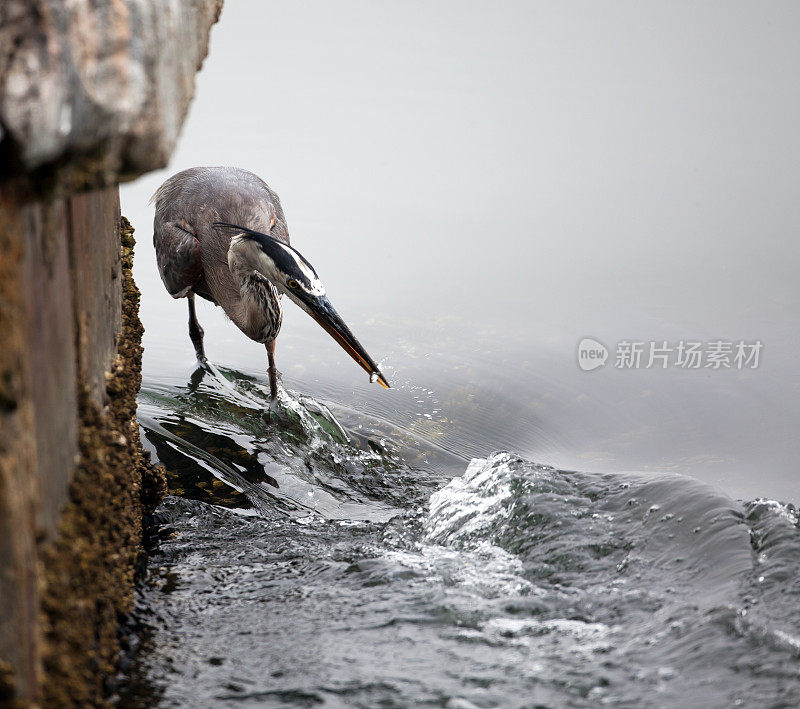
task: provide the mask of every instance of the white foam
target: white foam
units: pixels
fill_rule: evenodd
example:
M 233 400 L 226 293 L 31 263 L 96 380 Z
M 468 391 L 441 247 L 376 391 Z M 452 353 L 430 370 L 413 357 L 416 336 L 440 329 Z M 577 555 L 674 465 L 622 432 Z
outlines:
M 431 495 L 429 515 L 425 525 L 427 540 L 440 543 L 465 542 L 471 539 L 485 538 L 489 530 L 499 521 L 507 517 L 509 513 L 508 503 L 512 496 L 511 487 L 510 464 L 512 457 L 506 453 L 498 453 L 487 459 L 472 459 L 462 477 L 451 480 L 445 487 Z

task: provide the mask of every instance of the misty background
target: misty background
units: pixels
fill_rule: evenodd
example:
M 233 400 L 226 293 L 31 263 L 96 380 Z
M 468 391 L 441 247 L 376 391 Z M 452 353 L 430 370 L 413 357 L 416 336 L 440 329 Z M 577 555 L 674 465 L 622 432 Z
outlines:
M 800 501 L 797 307 L 799 303 L 800 141 L 800 6 L 790 2 L 625 2 L 247 3 L 228 0 L 216 28 L 188 121 L 169 168 L 122 187 L 122 210 L 137 230 L 135 277 L 143 292 L 141 316 L 146 329 L 144 382 L 187 380 L 194 366 L 185 300 L 172 301 L 159 280 L 153 251 L 151 194 L 168 175 L 192 165 L 234 164 L 260 174 L 281 197 L 293 244 L 315 265 L 332 301 L 396 387 L 382 391 L 301 311 L 288 302 L 276 360 L 287 386 L 376 415 L 468 458 L 505 448 L 547 465 L 596 471 L 672 470 L 707 481 L 737 497 Z M 615 369 L 613 349 L 621 341 L 762 340 L 761 364 L 754 370 Z M 264 378 L 265 348 L 248 340 L 211 305 L 202 301 L 197 309 L 211 360 Z M 613 350 L 606 366 L 588 374 L 577 367 L 576 344 L 584 337 L 596 338 Z

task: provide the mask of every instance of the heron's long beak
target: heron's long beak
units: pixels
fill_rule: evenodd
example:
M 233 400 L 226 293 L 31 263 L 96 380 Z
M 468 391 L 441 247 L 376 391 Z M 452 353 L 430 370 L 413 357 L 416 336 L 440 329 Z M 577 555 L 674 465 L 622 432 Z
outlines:
M 302 306 L 318 323 L 324 329 L 336 340 L 339 344 L 370 376 L 372 381 L 376 381 L 388 390 L 390 385 L 378 367 L 344 322 L 326 296 L 310 297 L 302 302 Z

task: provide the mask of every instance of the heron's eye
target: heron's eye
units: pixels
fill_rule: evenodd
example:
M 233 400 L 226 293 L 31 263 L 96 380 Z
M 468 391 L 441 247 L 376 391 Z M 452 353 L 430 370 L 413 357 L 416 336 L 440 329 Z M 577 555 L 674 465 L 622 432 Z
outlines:
M 296 280 L 292 279 L 290 279 L 287 284 L 289 288 L 294 289 L 298 287 L 298 284 Z

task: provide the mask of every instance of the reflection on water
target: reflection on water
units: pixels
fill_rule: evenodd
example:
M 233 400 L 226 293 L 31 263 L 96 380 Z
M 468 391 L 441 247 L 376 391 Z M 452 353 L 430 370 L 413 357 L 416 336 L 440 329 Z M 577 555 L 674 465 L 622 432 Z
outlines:
M 766 483 L 751 473 L 782 455 L 764 451 L 763 426 L 779 438 L 792 420 L 762 419 L 747 405 L 762 372 L 722 372 L 699 379 L 688 372 L 581 372 L 573 359 L 545 341 L 530 350 L 530 333 L 508 334 L 476 321 L 399 318 L 352 323 L 386 356 L 381 365 L 395 387 L 388 392 L 369 385 L 348 359 L 299 313 L 292 312 L 279 341 L 278 363 L 286 390 L 271 404 L 264 373 L 263 348 L 250 346 L 215 310 L 200 310 L 209 353 L 219 364 L 195 368 L 188 339 L 163 313 L 149 327 L 139 414 L 145 444 L 168 469 L 170 496 L 158 510 L 159 536 L 128 629 L 117 700 L 120 706 L 444 706 L 448 707 L 587 706 L 757 705 L 765 699 L 785 707 L 800 704 L 800 625 L 795 612 L 800 584 L 800 530 L 794 507 L 763 499 L 742 505 L 719 489 L 736 489 L 742 497 Z M 650 473 L 612 473 L 622 456 L 650 460 Z M 706 424 L 719 414 L 720 401 L 727 405 L 713 436 L 684 411 L 706 411 Z M 570 450 L 579 473 L 530 462 L 561 459 Z M 713 487 L 665 470 L 693 473 L 720 483 Z M 777 471 L 771 482 L 788 491 L 796 489 Z
M 263 516 L 285 515 L 294 518 L 317 514 L 328 519 L 386 521 L 402 507 L 422 503 L 425 487 L 433 487 L 448 469 L 452 476 L 461 465 L 460 459 L 376 419 L 347 431 L 328 406 L 309 397 L 281 391 L 278 401 L 270 402 L 268 388 L 254 378 L 235 371 L 208 364 L 195 370 L 184 389 L 153 388 L 142 390 L 138 415 L 146 444 L 167 469 L 171 493 L 238 509 L 251 509 Z M 338 414 L 346 423 L 358 417 L 356 413 L 342 408 Z
M 265 381 L 211 365 L 181 386 L 150 386 L 141 393 L 140 418 L 147 443 L 169 470 L 170 495 L 158 510 L 159 536 L 131 623 L 118 700 L 119 706 L 431 706 L 464 707 L 549 706 L 757 706 L 766 701 L 787 707 L 800 703 L 800 627 L 795 610 L 800 598 L 800 525 L 795 508 L 765 499 L 742 505 L 702 483 L 674 474 L 598 474 L 558 471 L 503 452 L 469 462 L 369 415 L 285 391 L 271 406 Z

